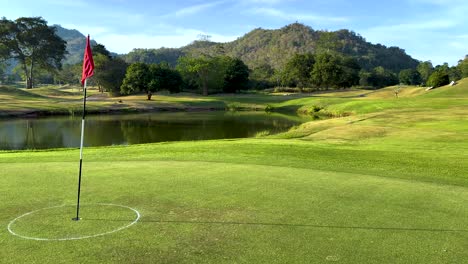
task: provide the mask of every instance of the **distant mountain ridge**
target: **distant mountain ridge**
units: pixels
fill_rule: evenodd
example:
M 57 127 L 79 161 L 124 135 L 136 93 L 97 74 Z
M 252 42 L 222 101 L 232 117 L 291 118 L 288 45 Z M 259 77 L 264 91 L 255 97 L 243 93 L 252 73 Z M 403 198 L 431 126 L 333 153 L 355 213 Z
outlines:
M 75 64 L 81 62 L 83 59 L 83 52 L 85 48 L 86 44 L 86 36 L 77 30 L 75 29 L 66 29 L 59 25 L 52 25 L 56 30 L 56 34 L 60 37 L 67 42 L 66 51 L 67 49 L 68 54 L 67 54 L 63 63 L 66 64 Z M 94 40 L 90 40 L 92 46 L 98 43 Z
M 231 42 L 225 43 L 218 43 L 207 41 L 195 41 L 188 45 L 180 48 L 140 49 L 135 49 L 122 57 L 129 63 L 137 62 L 158 63 L 165 61 L 174 66 L 178 57 L 188 54 L 226 55 L 242 59 L 251 69 L 268 66 L 273 70 L 280 70 L 295 53 L 304 53 L 308 52 L 315 53 L 321 50 L 332 50 L 339 53 L 356 58 L 362 68 L 368 70 L 380 66 L 396 73 L 403 69 L 414 68 L 418 65 L 419 61 L 408 55 L 403 49 L 396 47 L 387 47 L 383 45 L 369 43 L 361 36 L 351 31 L 345 29 L 331 32 L 311 29 L 311 27 L 298 23 L 293 23 L 282 28 L 273 30 L 258 28 Z
M 419 61 L 408 55 L 403 49 L 396 47 L 387 47 L 383 45 L 369 43 L 361 36 L 351 31 L 345 29 L 331 32 L 311 29 L 311 27 L 298 23 L 294 23 L 279 29 L 266 29 L 258 28 L 251 31 L 234 41 L 225 43 L 219 43 L 203 40 L 197 40 L 183 47 L 179 48 L 135 49 L 127 54 L 119 55 L 129 63 L 137 62 L 154 63 L 167 62 L 174 67 L 179 57 L 190 54 L 226 55 L 242 59 L 251 69 L 266 68 L 272 70 L 281 70 L 285 64 L 295 53 L 318 52 L 322 49 L 331 49 L 339 53 L 356 58 L 362 68 L 368 70 L 381 66 L 396 73 L 403 69 L 414 68 L 418 65 Z M 67 42 L 67 54 L 64 60 L 63 64 L 75 64 L 81 62 L 86 42 L 86 36 L 75 29 L 67 29 L 59 25 L 54 25 L 57 35 Z M 91 40 L 91 45 L 97 44 L 96 40 Z

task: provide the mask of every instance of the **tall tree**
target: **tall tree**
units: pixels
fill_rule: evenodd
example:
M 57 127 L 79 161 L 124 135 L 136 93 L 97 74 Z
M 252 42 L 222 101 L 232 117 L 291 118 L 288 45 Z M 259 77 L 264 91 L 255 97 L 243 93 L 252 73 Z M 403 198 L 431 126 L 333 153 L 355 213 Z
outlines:
M 182 75 L 183 76 L 190 76 L 196 78 L 192 78 L 202 89 L 202 95 L 208 95 L 208 87 L 210 74 L 215 70 L 213 66 L 213 60 L 205 56 L 195 57 L 184 56 L 179 58 L 177 68 Z
M 22 17 L 12 21 L 2 18 L 0 21 L 0 48 L 2 56 L 18 60 L 22 67 L 27 83 L 26 88 L 33 88 L 33 77 L 34 69 L 36 65 L 41 68 L 50 72 L 60 69 L 62 65 L 61 63 L 66 53 L 66 42 L 57 35 L 54 27 L 49 27 L 44 19 L 40 17 Z
M 361 71 L 359 74 L 360 78 L 360 84 L 364 86 L 372 86 L 376 88 L 379 88 L 392 85 L 398 84 L 398 77 L 392 72 L 380 66 L 373 69 L 373 70 L 369 72 L 365 71 Z
M 224 82 L 223 91 L 225 92 L 232 93 L 236 92 L 240 90 L 245 90 L 248 88 L 249 74 L 249 70 L 247 66 L 243 61 L 237 58 L 233 59 L 234 58 L 227 57 L 227 67 L 226 71 L 224 75 Z
M 399 72 L 399 79 L 400 83 L 408 85 L 417 85 L 421 83 L 421 76 L 419 72 L 415 69 L 406 69 Z
M 319 87 L 331 88 L 345 88 L 350 87 L 359 83 L 359 73 L 361 68 L 358 63 L 354 58 L 333 53 L 329 53 L 328 52 L 315 55 L 315 63 L 311 75 L 313 84 Z
M 82 69 L 82 65 L 83 64 L 79 63 L 73 65 L 65 64 L 62 69 L 58 74 L 56 77 L 56 81 L 60 83 L 64 83 L 76 85 L 80 83 L 81 79 Z M 95 55 L 92 56 L 95 57 Z
M 304 54 L 295 54 L 286 64 L 284 71 L 284 77 L 287 78 L 286 83 L 292 83 L 299 88 L 303 88 L 307 86 L 310 82 L 311 74 L 315 60 L 315 59 L 312 53 L 308 53 Z
M 341 71 L 342 73 L 338 83 L 338 86 L 344 88 L 351 87 L 354 85 L 358 85 L 360 80 L 359 75 L 361 68 L 358 63 L 356 59 L 348 56 L 342 56 L 340 62 L 341 60 Z
M 170 68 L 167 63 L 154 64 L 134 63 L 128 67 L 121 89 L 121 94 L 129 94 L 146 91 L 148 100 L 151 100 L 152 94 L 154 92 L 162 90 L 167 90 L 171 92 L 179 92 L 183 82 L 179 73 L 175 70 Z
M 182 78 L 178 71 L 170 68 L 168 64 L 163 62 L 159 64 L 150 64 L 148 68 L 149 68 L 149 78 L 148 89 L 152 92 L 164 90 L 171 92 L 180 92 L 183 83 Z
M 4 63 L 2 63 L 1 59 L 0 62 L 0 84 L 4 83 L 3 82 L 5 69 L 6 68 Z
M 338 37 L 338 36 L 337 32 L 334 32 L 322 31 L 318 40 L 317 41 L 317 49 L 319 53 L 325 52 L 328 53 L 332 52 L 337 52 L 341 50 L 343 46 Z
M 107 58 L 98 63 L 95 59 L 95 73 L 92 79 L 97 83 L 106 91 L 114 95 L 119 95 L 120 91 L 126 72 L 128 66 L 126 62 L 119 58 L 115 58 L 109 59 Z M 100 56 L 105 57 L 101 54 L 97 54 Z M 96 58 L 94 59 L 99 58 L 96 56 L 92 56 Z
M 112 57 L 110 52 L 108 51 L 104 45 L 100 44 L 97 44 L 93 46 L 92 49 L 93 54 L 98 54 L 98 53 L 103 55 L 109 58 L 111 58 Z
M 417 70 L 420 74 L 422 83 L 425 84 L 434 70 L 434 68 L 431 62 L 432 61 L 427 61 L 423 62 L 420 62 L 418 66 L 417 65 Z
M 449 84 L 449 82 L 450 82 L 448 73 L 446 72 L 442 69 L 437 69 L 439 70 L 436 70 L 432 73 L 427 82 L 427 85 L 430 86 L 434 87 L 434 88 Z
M 458 66 L 457 66 L 461 72 L 462 78 L 464 78 L 468 77 L 468 55 L 466 55 L 464 59 L 459 61 Z
M 148 84 L 150 80 L 149 69 L 147 64 L 138 62 L 139 63 L 134 63 L 130 65 L 127 69 L 121 88 L 121 93 L 125 94 L 129 94 L 140 91 L 145 91 L 149 94 L 150 92 L 148 88 Z

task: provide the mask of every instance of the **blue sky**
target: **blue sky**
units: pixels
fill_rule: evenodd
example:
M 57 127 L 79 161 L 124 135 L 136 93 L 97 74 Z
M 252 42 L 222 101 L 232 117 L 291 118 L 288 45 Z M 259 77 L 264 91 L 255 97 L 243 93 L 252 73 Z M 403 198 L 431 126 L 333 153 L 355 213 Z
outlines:
M 447 62 L 453 66 L 468 53 L 468 0 L 412 0 L 378 1 L 363 0 L 359 1 L 331 0 L 204 0 L 167 1 L 119 0 L 24 0 L 18 1 L 0 0 L 0 15 L 12 19 L 24 16 L 41 16 L 51 24 L 59 24 L 67 28 L 77 29 L 84 34 L 91 34 L 92 38 L 105 45 L 109 50 L 120 53 L 126 53 L 136 48 L 178 47 L 189 44 L 201 34 L 211 36 L 212 41 L 223 42 L 232 41 L 255 28 L 276 29 L 297 21 L 318 30 L 334 30 L 346 28 L 356 32 L 372 43 L 380 43 L 387 46 L 397 46 L 406 50 L 408 54 L 419 60 L 431 60 L 435 65 Z

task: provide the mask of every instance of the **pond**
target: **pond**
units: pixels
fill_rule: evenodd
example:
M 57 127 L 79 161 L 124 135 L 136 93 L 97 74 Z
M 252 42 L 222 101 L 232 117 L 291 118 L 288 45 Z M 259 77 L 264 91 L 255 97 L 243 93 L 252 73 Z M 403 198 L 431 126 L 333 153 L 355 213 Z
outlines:
M 102 146 L 138 144 L 156 142 L 238 138 L 254 137 L 258 134 L 273 134 L 286 131 L 295 125 L 311 120 L 311 117 L 290 116 L 276 113 L 252 112 L 179 112 L 175 113 L 160 112 L 156 113 L 113 115 L 88 115 L 86 118 L 84 146 Z M 0 120 L 0 150 L 37 149 L 79 147 L 81 128 L 81 116 L 70 117 L 27 118 L 4 120 Z

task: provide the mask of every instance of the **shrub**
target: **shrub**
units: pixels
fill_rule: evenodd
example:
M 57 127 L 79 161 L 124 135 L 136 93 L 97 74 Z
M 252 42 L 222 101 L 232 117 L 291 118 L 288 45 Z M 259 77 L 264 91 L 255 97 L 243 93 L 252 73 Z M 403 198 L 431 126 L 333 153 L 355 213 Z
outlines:
M 434 88 L 442 86 L 449 84 L 449 76 L 446 72 L 442 71 L 434 71 L 430 76 L 427 82 L 427 85 L 430 86 L 434 87 Z

